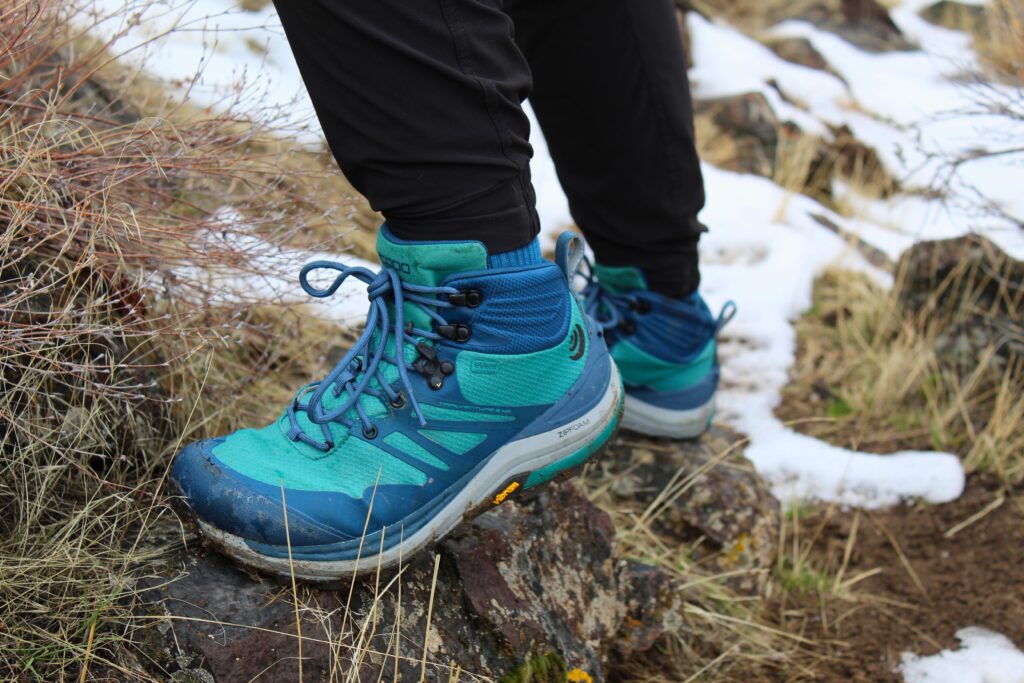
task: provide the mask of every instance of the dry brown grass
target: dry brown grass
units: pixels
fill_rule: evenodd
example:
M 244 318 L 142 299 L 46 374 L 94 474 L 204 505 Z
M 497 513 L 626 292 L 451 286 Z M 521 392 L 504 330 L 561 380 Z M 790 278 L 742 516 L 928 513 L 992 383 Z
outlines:
M 247 302 L 211 304 L 211 284 L 188 276 L 186 269 L 244 272 L 265 250 L 261 238 L 242 242 L 221 239 L 225 229 L 280 242 L 324 219 L 302 193 L 309 187 L 301 174 L 282 172 L 273 140 L 246 122 L 189 110 L 155 96 L 152 84 L 105 67 L 112 57 L 108 46 L 92 43 L 68 21 L 76 6 L 24 0 L 0 8 L 0 422 L 0 678 L 11 680 L 146 679 L 123 647 L 142 627 L 133 615 L 135 582 L 166 549 L 148 538 L 155 524 L 174 519 L 160 497 L 170 457 L 182 441 L 265 418 L 274 388 L 306 382 L 321 359 L 301 352 L 301 343 L 337 333 L 253 296 Z M 245 223 L 226 227 L 216 211 L 229 199 Z
M 986 15 L 985 30 L 975 34 L 975 48 L 981 58 L 997 76 L 1016 84 L 1024 84 L 1024 5 L 1017 0 L 991 0 L 986 6 Z
M 617 679 L 628 683 L 697 680 L 710 682 L 775 680 L 781 670 L 792 676 L 801 669 L 806 658 L 800 651 L 801 638 L 778 629 L 766 615 L 759 595 L 738 592 L 728 584 L 730 579 L 749 578 L 759 587 L 770 581 L 766 569 L 716 566 L 703 537 L 695 537 L 691 543 L 682 543 L 677 535 L 664 532 L 677 522 L 666 521 L 677 499 L 692 496 L 712 468 L 737 466 L 732 460 L 745 443 L 742 439 L 729 446 L 719 439 L 714 442 L 721 450 L 694 471 L 679 470 L 672 479 L 665 481 L 649 504 L 615 491 L 634 486 L 630 470 L 594 463 L 583 478 L 588 496 L 611 515 L 621 555 L 660 568 L 676 584 L 679 620 L 650 652 L 638 654 L 616 671 Z M 646 440 L 631 445 L 629 433 L 623 433 L 614 448 L 634 451 L 634 446 L 655 458 L 670 458 L 671 443 Z
M 1024 481 L 1024 368 L 1017 362 L 996 355 L 995 341 L 971 359 L 969 367 L 956 367 L 946 354 L 936 353 L 936 341 L 950 319 L 967 323 L 977 311 L 970 292 L 956 299 L 955 309 L 944 312 L 941 321 L 933 309 L 908 310 L 897 302 L 897 295 L 858 273 L 832 270 L 816 282 L 814 308 L 797 324 L 799 353 L 779 412 L 782 419 L 796 422 L 798 429 L 851 448 L 880 452 L 909 448 L 946 450 L 961 455 L 968 470 L 992 471 L 1010 486 Z M 937 298 L 952 284 L 936 286 Z M 950 274 L 950 280 L 964 277 L 963 271 Z

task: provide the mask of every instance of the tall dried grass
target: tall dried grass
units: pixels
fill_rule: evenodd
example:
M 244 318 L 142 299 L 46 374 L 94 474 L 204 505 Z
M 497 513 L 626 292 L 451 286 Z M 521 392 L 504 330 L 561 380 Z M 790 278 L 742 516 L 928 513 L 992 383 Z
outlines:
M 915 311 L 899 302 L 899 283 L 894 291 L 887 291 L 862 274 L 831 270 L 816 282 L 814 308 L 797 325 L 799 351 L 790 386 L 785 390 L 779 417 L 796 422 L 797 428 L 848 447 L 883 452 L 906 448 L 947 450 L 961 455 L 968 470 L 991 471 L 1011 487 L 1024 481 L 1024 370 L 1017 356 L 1005 354 L 1005 343 L 1021 344 L 1023 332 L 1019 324 L 1007 326 L 996 318 L 989 324 L 978 302 L 981 290 L 964 283 L 977 275 L 966 262 L 935 284 L 934 303 Z M 959 334 L 991 340 L 962 364 L 956 360 Z M 1005 300 L 1013 312 L 1021 310 L 1020 290 L 1009 284 Z
M 1024 6 L 1017 0 L 991 0 L 986 6 L 986 32 L 982 35 L 975 35 L 975 45 L 982 59 L 999 75 L 1013 83 L 1024 84 Z
M 218 430 L 266 411 L 266 398 L 246 398 L 245 388 L 275 373 L 308 377 L 317 360 L 292 352 L 288 343 L 306 330 L 294 314 L 214 302 L 216 284 L 187 276 L 191 272 L 241 272 L 260 259 L 262 246 L 305 228 L 301 216 L 287 216 L 292 227 L 282 230 L 280 205 L 300 186 L 282 181 L 277 152 L 260 129 L 225 116 L 204 115 L 164 101 L 153 111 L 153 84 L 111 69 L 111 47 L 88 40 L 89 21 L 77 5 L 46 0 L 15 0 L 0 9 L 0 679 L 58 681 L 106 672 L 112 677 L 146 678 L 120 644 L 134 636 L 134 584 L 165 549 L 151 539 L 153 525 L 171 516 L 160 496 L 168 462 L 179 442 Z M 228 200 L 245 222 L 226 227 L 218 210 Z M 224 240 L 224 230 L 262 237 L 248 240 Z M 229 361 L 211 363 L 214 349 Z

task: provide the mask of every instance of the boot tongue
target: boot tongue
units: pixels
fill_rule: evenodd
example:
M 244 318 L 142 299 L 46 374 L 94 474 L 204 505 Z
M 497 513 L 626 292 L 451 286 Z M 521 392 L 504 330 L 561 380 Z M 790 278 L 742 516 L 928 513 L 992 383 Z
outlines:
M 595 263 L 594 270 L 600 286 L 614 294 L 622 294 L 637 291 L 647 291 L 648 287 L 643 275 L 638 268 L 628 266 L 622 267 L 603 266 Z
M 404 282 L 423 286 L 436 287 L 449 275 L 487 269 L 487 251 L 482 243 L 475 241 L 405 241 L 394 237 L 386 225 L 381 227 L 377 239 L 377 252 L 383 267 L 394 269 Z M 416 304 L 406 303 L 404 307 L 404 319 L 423 329 L 429 329 L 431 320 Z

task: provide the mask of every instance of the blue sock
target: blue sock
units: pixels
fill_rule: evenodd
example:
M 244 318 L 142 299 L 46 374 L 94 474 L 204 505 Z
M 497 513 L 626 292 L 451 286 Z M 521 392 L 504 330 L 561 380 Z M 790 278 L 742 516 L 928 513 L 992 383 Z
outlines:
M 538 240 L 535 238 L 527 245 L 515 250 L 489 255 L 487 260 L 488 266 L 491 269 L 533 265 L 540 265 L 543 261 Z

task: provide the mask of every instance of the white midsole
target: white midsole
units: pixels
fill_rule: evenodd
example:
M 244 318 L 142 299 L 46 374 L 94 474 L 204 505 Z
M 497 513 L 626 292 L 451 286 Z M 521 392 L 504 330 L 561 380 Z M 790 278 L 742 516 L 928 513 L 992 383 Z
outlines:
M 675 410 L 658 407 L 632 397 L 627 394 L 625 398 L 623 416 L 621 424 L 623 428 L 652 436 L 675 438 L 694 438 L 706 431 L 709 421 L 715 412 L 715 399 L 713 395 L 706 403 L 696 408 L 685 410 Z
M 616 419 L 622 387 L 618 372 L 613 369 L 611 382 L 603 397 L 593 409 L 573 422 L 543 433 L 508 443 L 495 453 L 484 468 L 430 521 L 402 542 L 380 553 L 371 547 L 364 547 L 363 557 L 357 560 L 324 561 L 275 558 L 256 552 L 240 537 L 226 532 L 199 520 L 200 531 L 222 547 L 223 551 L 245 564 L 285 576 L 316 580 L 338 579 L 356 571 L 388 567 L 411 555 L 421 548 L 445 536 L 461 522 L 468 512 L 492 498 L 495 487 L 514 475 L 542 468 L 572 454 L 589 443 Z

